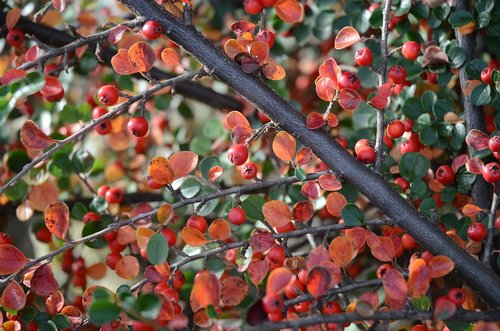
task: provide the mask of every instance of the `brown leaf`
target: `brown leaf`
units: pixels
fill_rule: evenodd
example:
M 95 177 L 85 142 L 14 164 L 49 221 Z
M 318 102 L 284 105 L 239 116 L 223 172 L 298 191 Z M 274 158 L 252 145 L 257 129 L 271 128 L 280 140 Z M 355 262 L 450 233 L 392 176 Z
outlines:
M 153 65 L 156 57 L 153 48 L 145 42 L 141 41 L 134 44 L 129 48 L 128 53 L 128 57 L 131 64 L 135 67 L 138 72 L 149 72 Z
M 65 240 L 69 228 L 69 224 L 70 214 L 68 206 L 62 201 L 56 201 L 48 206 L 45 210 L 44 219 L 45 217 L 45 223 L 50 232 L 57 237 L 61 239 Z
M 224 305 L 229 306 L 235 306 L 241 303 L 246 297 L 248 293 L 249 286 L 242 278 L 235 276 L 230 276 L 223 279 L 222 282 L 221 301 Z
M 424 259 L 418 258 L 411 262 L 409 268 L 409 273 L 408 286 L 410 293 L 413 298 L 422 296 L 426 294 L 430 284 L 431 278 L 431 270 L 426 263 Z
M 342 210 L 347 203 L 347 201 L 345 197 L 340 193 L 336 192 L 331 192 L 327 197 L 326 207 L 328 212 L 332 215 L 338 217 L 340 217 L 341 213 Z
M 324 267 L 320 266 L 316 266 L 308 271 L 307 282 L 306 287 L 307 285 L 307 290 L 313 297 L 317 298 L 326 294 L 331 282 L 331 275 L 328 269 Z
M 422 63 L 423 67 L 429 66 L 434 64 L 449 63 L 449 61 L 448 57 L 445 52 L 441 50 L 441 48 L 435 45 L 429 45 L 425 50 L 423 56 Z
M 55 141 L 49 137 L 38 127 L 36 123 L 28 119 L 23 125 L 20 132 L 20 139 L 23 146 L 29 149 L 39 150 L 47 148 L 51 146 Z
M 174 179 L 174 171 L 170 163 L 166 158 L 160 156 L 152 159 L 149 164 L 148 169 L 148 174 L 155 183 L 162 185 L 166 185 L 172 183 Z

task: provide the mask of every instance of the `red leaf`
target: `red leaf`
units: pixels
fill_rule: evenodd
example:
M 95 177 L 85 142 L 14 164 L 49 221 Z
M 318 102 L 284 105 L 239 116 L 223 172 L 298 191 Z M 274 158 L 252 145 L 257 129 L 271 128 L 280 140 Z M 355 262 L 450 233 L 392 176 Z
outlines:
M 130 62 L 128 55 L 128 51 L 125 49 L 121 49 L 112 57 L 111 62 L 112 66 L 115 71 L 116 72 L 121 75 L 129 75 L 138 72 L 137 68 Z
M 45 298 L 58 289 L 58 284 L 56 280 L 49 264 L 44 264 L 36 269 L 30 282 L 30 286 L 32 291 L 36 294 L 40 296 Z
M 265 203 L 262 207 L 262 212 L 265 218 L 269 224 L 273 227 L 281 227 L 289 223 L 292 219 L 292 215 L 290 210 L 287 204 L 282 201 L 278 200 L 273 200 Z
M 7 30 L 11 30 L 16 25 L 18 21 L 21 16 L 21 10 L 20 8 L 16 6 L 9 10 L 6 16 L 5 22 Z
M 468 155 L 467 154 L 463 154 L 454 158 L 453 162 L 452 163 L 452 168 L 455 173 L 457 173 L 460 167 L 466 164 L 469 159 Z
M 19 249 L 14 246 L 8 244 L 0 245 L 0 275 L 7 275 L 15 273 L 19 271 L 24 268 L 28 260 L 25 256 Z
M 337 87 L 335 83 L 331 78 L 327 77 L 322 77 L 316 81 L 316 92 L 318 96 L 322 99 L 326 101 L 332 101 L 335 96 L 336 89 Z M 324 120 L 322 116 L 323 121 L 324 123 Z
M 45 301 L 47 312 L 52 316 L 58 313 L 64 306 L 64 297 L 60 291 L 54 291 L 47 297 Z
M 20 69 L 11 68 L 6 71 L 2 77 L 1 76 L 0 82 L 2 85 L 6 85 L 15 80 L 17 80 L 22 79 L 27 77 L 27 75 L 25 71 Z
M 253 259 L 246 270 L 252 282 L 256 287 L 263 281 L 266 276 L 268 272 L 268 264 L 266 260 Z
M 489 138 L 487 134 L 481 131 L 476 129 L 471 129 L 473 130 L 470 130 L 466 137 L 466 143 L 473 148 L 478 151 L 483 150 L 488 148 L 488 146 Z
M 308 269 L 312 269 L 315 266 L 319 265 L 324 262 L 330 262 L 331 260 L 330 255 L 327 249 L 323 246 L 319 246 L 319 247 L 314 248 L 309 254 L 307 258 L 306 263 Z
M 231 140 L 232 140 L 234 144 L 244 144 L 246 140 L 250 137 L 253 131 L 251 127 L 248 126 L 238 125 L 231 130 Z
M 61 12 L 65 9 L 66 5 L 66 0 L 52 0 L 52 4 L 54 8 L 60 12 Z
M 369 233 L 367 242 L 371 250 L 373 256 L 379 260 L 385 262 L 391 262 L 395 255 L 395 249 L 394 244 L 391 238 L 385 237 L 379 237 L 372 233 Z
M 329 252 L 330 256 L 335 263 L 342 268 L 345 268 L 352 260 L 356 256 L 353 250 L 352 243 L 349 238 L 343 237 L 335 237 L 332 241 L 329 246 Z
M 230 306 L 235 306 L 239 304 L 244 300 L 248 293 L 249 286 L 242 278 L 235 276 L 230 276 L 222 279 L 221 301 L 223 305 Z
M 338 119 L 336 115 L 332 113 L 328 113 L 325 120 L 326 120 L 327 125 L 333 128 L 333 127 L 337 127 L 339 123 Z
M 329 271 L 325 268 L 321 266 L 316 266 L 309 270 L 308 275 L 307 282 L 306 287 L 307 285 L 307 290 L 312 296 L 316 298 L 324 295 L 327 291 L 331 282 L 331 275 Z
M 453 261 L 449 258 L 446 256 L 440 255 L 438 256 L 434 256 L 430 261 L 428 264 L 431 270 L 431 277 L 433 278 L 437 278 L 442 277 L 453 271 L 454 267 L 455 266 Z
M 344 88 L 339 91 L 338 100 L 339 103 L 345 110 L 352 111 L 358 108 L 361 101 L 361 99 L 359 95 L 356 91 L 346 88 Z
M 36 123 L 28 119 L 23 125 L 20 132 L 20 139 L 22 144 L 28 149 L 39 150 L 47 148 L 53 144 L 54 140 L 49 137 L 38 127 Z
M 377 94 L 382 97 L 390 97 L 391 94 L 393 89 L 393 84 L 391 83 L 384 83 L 386 84 L 382 84 L 378 89 L 378 93 Z
M 110 32 L 108 37 L 108 41 L 112 44 L 117 44 L 122 38 L 125 32 L 129 30 L 129 28 L 125 25 L 121 24 L 112 28 Z
M 454 315 L 456 311 L 456 305 L 449 299 L 445 297 L 440 297 L 435 301 L 434 310 L 434 319 L 442 321 L 447 319 Z
M 68 206 L 62 201 L 57 201 L 50 204 L 45 210 L 44 219 L 45 217 L 45 223 L 50 232 L 60 239 L 65 239 L 69 228 L 69 224 L 70 214 Z
M 303 147 L 300 148 L 296 155 L 297 164 L 300 166 L 304 166 L 308 164 L 311 160 L 314 154 L 312 152 L 311 148 L 303 146 Z
M 221 294 L 221 288 L 219 279 L 216 276 L 205 270 L 201 270 L 195 277 L 193 287 L 191 291 L 190 298 L 190 304 L 193 311 L 195 312 L 201 308 L 205 308 L 210 305 L 214 306 L 218 306 Z
M 394 269 L 388 269 L 383 275 L 382 280 L 384 289 L 387 295 L 393 299 L 399 301 L 405 300 L 407 296 L 408 292 L 408 288 L 405 280 L 402 274 L 398 271 Z
M 22 309 L 26 304 L 26 295 L 23 289 L 16 280 L 14 280 L 9 282 L 4 291 L 2 295 L 1 302 L 4 307 L 12 311 L 18 311 Z
M 325 121 L 323 117 L 320 113 L 314 111 L 310 113 L 309 113 L 306 118 L 306 124 L 307 128 L 312 130 L 317 129 L 325 125 Z M 323 99 L 319 94 L 318 91 L 318 86 L 317 84 L 316 89 L 318 96 Z M 330 80 L 331 81 L 332 80 L 328 78 L 328 80 Z
M 326 207 L 328 212 L 333 216 L 340 217 L 341 213 L 342 210 L 347 203 L 347 201 L 344 196 L 340 193 L 336 192 L 332 192 L 327 196 Z
M 213 183 L 223 174 L 223 168 L 220 166 L 215 166 L 211 168 L 210 169 L 208 175 L 210 182 Z
M 129 48 L 128 53 L 128 57 L 131 64 L 135 67 L 138 72 L 149 72 L 153 65 L 156 57 L 155 52 L 151 46 L 145 42 L 141 41 L 134 44 Z
M 339 50 L 342 49 L 346 48 L 356 43 L 361 39 L 359 34 L 357 30 L 354 28 L 350 26 L 346 26 L 340 30 L 335 39 L 335 49 Z
M 311 199 L 316 199 L 320 194 L 320 187 L 317 183 L 313 181 L 309 181 L 303 185 L 301 191 L 302 195 Z
M 319 185 L 324 189 L 328 191 L 337 191 L 341 189 L 342 187 L 342 183 L 338 180 L 336 176 L 332 174 L 324 174 L 319 177 L 318 180 Z
M 38 46 L 37 45 L 33 45 L 26 51 L 25 55 L 25 59 L 28 61 L 34 61 L 38 58 L 40 54 L 40 50 Z
M 196 168 L 198 161 L 198 156 L 196 153 L 189 151 L 180 151 L 171 155 L 168 160 L 172 169 L 174 173 L 174 180 L 184 177 L 190 174 Z
M 245 32 L 248 32 L 253 33 L 256 26 L 254 23 L 246 21 L 236 21 L 231 25 L 231 29 L 236 35 L 240 35 Z
M 231 111 L 226 115 L 224 119 L 224 123 L 227 128 L 231 130 L 237 126 L 241 126 L 249 128 L 251 128 L 250 124 L 248 120 L 241 112 L 237 111 Z
M 378 109 L 383 109 L 387 106 L 389 98 L 376 94 L 371 100 L 370 98 L 370 104 L 374 107 Z
M 425 295 L 429 287 L 431 279 L 431 270 L 426 264 L 425 260 L 420 258 L 413 260 L 410 264 L 409 269 L 409 273 L 408 286 L 410 293 L 413 298 L 418 297 Z
M 131 280 L 137 277 L 139 273 L 139 263 L 136 257 L 134 256 L 128 255 L 126 256 L 125 256 L 117 262 L 115 269 L 116 275 L 121 278 L 128 280 Z
M 275 244 L 275 240 L 270 232 L 259 228 L 256 228 L 251 234 L 249 239 L 249 243 L 255 253 L 262 253 L 268 250 Z
M 482 175 L 482 170 L 483 172 L 484 165 L 483 161 L 477 158 L 470 158 L 466 163 L 466 168 L 468 172 L 475 174 Z
M 366 242 L 368 234 L 368 230 L 365 229 L 361 227 L 355 227 L 350 229 L 346 229 L 345 232 L 346 236 L 351 240 L 353 247 L 354 250 L 356 251 L 362 247 Z
M 302 21 L 304 14 L 304 9 L 301 3 L 296 0 L 279 0 L 274 4 L 274 8 L 276 13 L 284 22 L 292 24 Z
M 40 92 L 46 97 L 53 96 L 57 95 L 58 94 L 62 92 L 63 90 L 62 84 L 60 82 L 56 77 L 52 76 L 45 76 L 45 83 Z
M 319 76 L 324 78 L 328 77 L 328 78 L 332 79 L 335 85 L 335 89 L 338 89 L 338 81 L 342 73 L 340 68 L 335 60 L 331 57 L 327 59 L 320 65 L 319 70 Z
M 283 267 L 279 267 L 271 271 L 270 275 L 269 275 L 266 287 L 266 294 L 281 294 L 286 289 L 287 285 L 295 279 L 294 274 L 289 270 Z

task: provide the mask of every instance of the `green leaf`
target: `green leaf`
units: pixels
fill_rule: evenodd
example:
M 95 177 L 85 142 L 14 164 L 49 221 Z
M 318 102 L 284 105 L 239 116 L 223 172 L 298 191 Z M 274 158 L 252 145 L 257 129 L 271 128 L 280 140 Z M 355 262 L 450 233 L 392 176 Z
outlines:
M 417 310 L 425 311 L 429 311 L 431 307 L 430 301 L 428 297 L 427 296 L 423 296 L 418 298 L 413 298 L 412 303 L 413 308 Z
M 28 305 L 30 306 L 25 306 L 20 312 L 21 320 L 24 322 L 29 322 L 33 321 L 36 317 L 38 313 L 38 311 L 34 306 Z
M 495 0 L 478 0 L 476 4 L 476 9 L 478 13 L 480 13 L 484 12 L 488 13 L 492 11 L 495 5 Z
M 449 331 L 464 331 L 471 325 L 470 322 L 460 321 L 461 320 L 457 320 L 455 321 L 447 321 L 445 322 L 446 326 L 451 330 Z
M 56 325 L 53 321 L 46 321 L 39 325 L 38 330 L 41 331 L 58 331 L 58 327 Z
M 215 166 L 221 166 L 221 162 L 220 161 L 217 157 L 211 156 L 210 157 L 206 157 L 202 159 L 200 163 L 199 168 L 203 176 L 206 180 L 209 180 L 209 170 Z
M 453 149 L 458 150 L 461 148 L 465 140 L 466 134 L 466 130 L 464 124 L 460 123 L 457 123 L 452 130 L 452 134 L 450 144 Z
M 160 110 L 167 110 L 169 106 L 171 101 L 171 97 L 168 94 L 164 93 L 159 95 L 154 98 L 154 107 Z
M 9 85 L 10 90 L 12 95 L 8 99 L 8 103 L 0 107 L 0 125 L 4 124 L 6 120 L 15 106 L 19 99 L 23 98 L 36 93 L 41 90 L 45 83 L 44 76 L 38 71 L 28 73 L 27 77 L 21 80 L 14 82 Z
M 221 137 L 225 134 L 225 130 L 220 120 L 218 119 L 212 119 L 205 123 L 202 129 L 202 135 L 210 139 L 214 140 Z
M 404 104 L 402 108 L 402 111 L 405 116 L 410 119 L 415 120 L 423 113 L 423 111 L 420 100 L 419 99 L 415 97 L 410 97 L 412 98 L 407 99 Z
M 241 207 L 244 209 L 248 219 L 256 221 L 256 220 L 260 220 L 264 219 L 264 217 L 262 213 L 262 207 L 265 203 L 265 199 L 262 197 L 258 195 L 251 195 L 246 199 L 242 202 Z
M 211 150 L 211 146 L 212 142 L 201 136 L 196 136 L 191 140 L 189 149 L 193 152 L 203 156 L 204 155 L 208 154 Z
M 84 225 L 82 231 L 82 237 L 86 236 L 91 235 L 102 230 L 112 223 L 112 219 L 106 215 L 102 215 L 100 221 L 96 222 L 90 222 Z M 99 237 L 93 240 L 85 242 L 85 245 L 91 248 L 95 249 L 99 249 L 107 246 L 108 242 L 101 237 Z
M 480 75 L 482 70 L 487 67 L 487 65 L 483 60 L 477 59 L 472 59 L 465 68 L 465 70 L 469 78 L 478 80 L 480 79 Z
M 491 102 L 491 89 L 490 85 L 483 84 L 479 84 L 481 85 L 476 86 L 472 92 L 471 95 L 471 101 L 474 105 L 478 106 L 485 105 Z
M 454 107 L 452 103 L 446 100 L 440 99 L 435 102 L 432 108 L 432 112 L 433 112 L 436 119 L 441 120 L 443 119 L 445 114 L 451 110 L 455 108 Z
M 21 178 L 16 184 L 5 191 L 5 196 L 11 201 L 16 201 L 20 200 L 25 197 L 28 192 L 29 187 L 27 183 L 23 180 Z
M 79 149 L 73 154 L 72 159 L 72 163 L 75 170 L 80 173 L 85 173 L 89 171 L 92 167 L 94 163 L 94 158 L 91 153 L 86 150 L 82 149 Z
M 399 8 L 394 12 L 394 15 L 397 16 L 401 16 L 408 13 L 410 10 L 412 3 L 412 1 L 410 0 L 401 0 Z
M 76 202 L 71 211 L 71 217 L 78 220 L 82 220 L 84 216 L 88 211 L 87 207 L 82 203 L 80 202 Z
M 341 212 L 341 216 L 346 224 L 355 226 L 359 226 L 363 224 L 364 222 L 364 218 L 362 213 L 360 209 L 354 204 L 348 204 L 346 205 L 345 205 Z
M 20 172 L 25 165 L 31 162 L 30 158 L 25 151 L 19 150 L 14 150 L 8 154 L 7 164 L 10 171 L 16 173 Z
M 91 202 L 90 205 L 90 209 L 98 213 L 101 213 L 105 212 L 108 206 L 108 204 L 104 197 L 96 196 L 95 196 Z
M 134 89 L 133 81 L 131 76 L 129 75 L 121 75 L 118 80 L 118 84 L 120 88 L 121 89 L 131 91 L 135 90 Z
M 429 90 L 423 93 L 421 97 L 421 103 L 424 111 L 428 113 L 431 113 L 434 105 L 437 101 L 437 97 L 435 93 L 433 91 Z
M 305 172 L 303 168 L 298 167 L 296 168 L 295 169 L 294 174 L 297 179 L 302 181 L 306 179 L 307 177 Z
M 376 111 L 370 106 L 366 102 L 362 102 L 359 107 L 359 108 L 354 111 L 352 115 L 353 128 L 356 130 L 367 128 L 371 128 L 375 127 L 376 123 Z
M 51 315 L 45 312 L 39 312 L 36 316 L 34 320 L 35 323 L 40 325 L 41 324 L 45 322 L 50 320 L 51 319 Z
M 488 27 L 489 23 L 490 25 L 491 16 L 490 18 L 490 13 L 486 12 L 479 12 L 477 18 L 479 24 L 478 25 L 479 28 L 483 28 Z
M 430 146 L 436 143 L 438 139 L 438 133 L 436 129 L 431 127 L 427 127 L 429 128 L 424 128 L 419 134 L 419 138 L 421 142 L 425 145 Z
M 470 22 L 473 21 L 474 18 L 471 12 L 464 10 L 457 10 L 451 14 L 448 20 L 452 27 L 455 28 L 465 25 Z
M 81 115 L 78 110 L 76 106 L 67 104 L 59 114 L 59 122 L 63 124 L 68 123 L 75 123 L 81 120 L 82 120 Z
M 198 194 L 202 186 L 202 184 L 194 178 L 190 177 L 185 180 L 184 181 L 181 186 L 180 189 L 181 194 L 186 198 L 191 198 L 195 196 Z
M 52 320 L 59 330 L 68 329 L 71 325 L 71 323 L 69 319 L 66 315 L 58 313 L 52 319 Z
M 460 68 L 465 63 L 467 56 L 467 55 L 464 49 L 460 47 L 455 47 L 450 49 L 447 53 L 448 56 L 451 61 L 451 67 L 456 68 Z
M 120 308 L 116 304 L 103 299 L 95 299 L 89 308 L 89 318 L 91 322 L 95 324 L 100 325 L 111 322 L 115 320 L 119 317 L 120 312 Z
M 411 182 L 417 179 L 424 177 L 428 172 L 430 165 L 429 160 L 424 156 L 418 153 L 413 152 L 409 152 L 404 154 L 399 163 L 399 169 L 402 176 L 407 180 Z
M 440 197 L 442 202 L 450 202 L 454 199 L 457 192 L 457 191 L 454 187 L 450 186 L 446 186 L 441 192 L 441 196 Z
M 152 320 L 157 318 L 160 312 L 162 305 L 160 300 L 157 296 L 153 294 L 148 293 L 146 294 L 142 294 L 138 297 L 136 301 L 137 307 L 140 313 L 143 318 Z
M 149 239 L 146 250 L 147 256 L 149 262 L 155 265 L 159 265 L 164 263 L 168 259 L 169 248 L 168 243 L 165 237 L 160 233 L 156 233 Z
M 217 317 L 217 313 L 213 305 L 209 305 L 206 309 L 206 314 L 207 312 L 208 317 L 212 318 L 212 319 Z

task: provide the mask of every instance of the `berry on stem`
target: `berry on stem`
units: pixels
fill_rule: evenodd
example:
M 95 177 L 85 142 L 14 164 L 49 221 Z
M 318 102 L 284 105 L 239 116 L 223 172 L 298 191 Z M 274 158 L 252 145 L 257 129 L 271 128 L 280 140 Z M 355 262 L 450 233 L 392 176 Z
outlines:
M 98 99 L 100 103 L 107 106 L 111 106 L 117 103 L 119 96 L 119 92 L 117 88 L 112 85 L 103 85 L 98 91 Z
M 360 66 L 367 66 L 371 65 L 373 60 L 373 56 L 372 51 L 367 47 L 365 47 L 360 49 L 355 53 L 354 58 L 355 62 Z
M 143 117 L 142 116 L 138 116 L 129 120 L 128 124 L 127 125 L 127 129 L 130 134 L 135 136 L 138 137 L 142 137 L 146 135 L 148 131 L 149 127 L 148 121 Z
M 406 78 L 406 72 L 405 68 L 399 65 L 397 65 L 390 68 L 388 74 L 388 78 L 391 83 L 396 84 L 402 84 L 405 82 Z
M 10 46 L 14 47 L 18 47 L 22 45 L 25 39 L 24 33 L 21 30 L 17 29 L 12 29 L 7 33 L 6 38 L 7 42 Z
M 403 44 L 402 49 L 402 55 L 407 59 L 411 61 L 412 61 L 416 60 L 420 51 L 420 44 L 414 41 L 408 41 Z
M 141 31 L 144 37 L 150 40 L 154 40 L 158 38 L 162 35 L 163 31 L 161 26 L 159 22 L 150 20 L 152 21 L 147 21 L 143 26 Z
M 227 155 L 230 162 L 237 166 L 239 166 L 245 163 L 248 158 L 248 150 L 246 146 L 239 144 L 235 145 L 232 145 L 228 151 Z

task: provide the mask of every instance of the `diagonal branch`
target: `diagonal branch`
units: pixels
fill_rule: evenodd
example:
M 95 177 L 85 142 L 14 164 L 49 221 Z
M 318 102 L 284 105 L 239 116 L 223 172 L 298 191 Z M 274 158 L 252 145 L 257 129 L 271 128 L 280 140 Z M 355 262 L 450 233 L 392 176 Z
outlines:
M 168 37 L 178 44 L 195 57 L 218 78 L 262 111 L 283 129 L 289 132 L 307 146 L 336 173 L 349 182 L 414 238 L 424 247 L 435 254 L 445 254 L 453 260 L 457 271 L 470 285 L 476 289 L 491 306 L 500 307 L 500 278 L 491 270 L 471 256 L 425 217 L 421 215 L 410 205 L 379 175 L 374 173 L 359 162 L 343 148 L 327 133 L 321 130 L 307 130 L 304 116 L 296 111 L 292 106 L 279 96 L 257 77 L 244 73 L 239 65 L 224 54 L 210 41 L 205 38 L 192 26 L 188 26 L 151 0 L 121 0 L 133 13 L 148 20 L 153 19 L 161 24 Z

